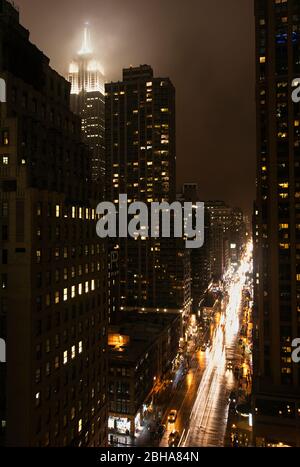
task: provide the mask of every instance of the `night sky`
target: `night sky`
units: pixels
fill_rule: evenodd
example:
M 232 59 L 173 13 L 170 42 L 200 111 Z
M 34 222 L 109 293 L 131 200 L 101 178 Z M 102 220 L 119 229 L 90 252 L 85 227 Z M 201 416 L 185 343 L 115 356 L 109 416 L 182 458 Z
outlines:
M 254 91 L 254 25 L 253 0 L 84 0 L 17 0 L 21 15 L 21 23 L 30 30 L 32 41 L 50 57 L 52 66 L 65 76 L 71 57 L 79 50 L 81 29 L 86 21 L 90 22 L 95 51 L 103 65 L 107 81 L 121 79 L 121 68 L 146 63 L 152 65 L 156 76 L 169 76 L 175 85 L 177 94 L 177 173 L 178 189 L 183 182 L 199 182 L 201 199 L 223 199 L 233 205 L 242 207 L 251 213 L 255 187 L 255 114 Z

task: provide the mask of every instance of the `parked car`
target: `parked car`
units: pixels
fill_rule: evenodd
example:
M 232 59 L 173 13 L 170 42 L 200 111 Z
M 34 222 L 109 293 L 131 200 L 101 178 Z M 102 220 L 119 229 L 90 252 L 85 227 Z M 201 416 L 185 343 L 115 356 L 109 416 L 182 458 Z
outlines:
M 180 435 L 178 431 L 172 431 L 169 437 L 169 439 L 168 443 L 169 447 L 177 447 L 179 443 L 180 439 Z
M 169 423 L 175 423 L 175 422 L 177 418 L 177 410 L 171 410 L 168 416 L 168 419 Z
M 226 365 L 226 369 L 230 371 L 234 370 L 233 369 L 233 364 L 231 360 L 228 360 Z
M 235 391 L 231 391 L 230 395 L 229 396 L 229 402 L 231 402 L 236 403 L 237 401 L 237 393 Z
M 162 425 L 159 425 L 157 432 L 158 432 L 159 437 L 162 437 L 164 434 L 166 430 L 166 426 L 164 424 L 160 424 Z

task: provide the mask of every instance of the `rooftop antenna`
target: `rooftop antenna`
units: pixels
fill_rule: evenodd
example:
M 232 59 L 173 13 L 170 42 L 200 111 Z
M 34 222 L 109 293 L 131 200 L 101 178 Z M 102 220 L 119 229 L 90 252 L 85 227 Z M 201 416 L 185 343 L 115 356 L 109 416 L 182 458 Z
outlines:
M 93 49 L 91 43 L 91 37 L 89 25 L 89 22 L 85 22 L 85 24 L 83 34 L 83 40 L 81 48 L 78 52 L 79 55 L 85 55 L 93 53 Z

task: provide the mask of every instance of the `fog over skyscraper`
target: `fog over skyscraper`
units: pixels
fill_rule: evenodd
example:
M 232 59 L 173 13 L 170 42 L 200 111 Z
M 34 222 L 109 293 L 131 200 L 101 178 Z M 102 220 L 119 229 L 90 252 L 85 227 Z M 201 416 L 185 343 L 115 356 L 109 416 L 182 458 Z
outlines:
M 82 127 L 85 140 L 90 149 L 91 157 L 92 176 L 93 180 L 101 180 L 105 173 L 105 164 L 104 160 L 105 156 L 104 131 L 105 118 L 104 113 L 104 74 L 103 69 L 94 52 L 91 39 L 90 27 L 86 22 L 84 29 L 81 47 L 70 64 L 67 78 L 71 83 L 71 107 L 74 112 L 81 116 L 82 120 Z

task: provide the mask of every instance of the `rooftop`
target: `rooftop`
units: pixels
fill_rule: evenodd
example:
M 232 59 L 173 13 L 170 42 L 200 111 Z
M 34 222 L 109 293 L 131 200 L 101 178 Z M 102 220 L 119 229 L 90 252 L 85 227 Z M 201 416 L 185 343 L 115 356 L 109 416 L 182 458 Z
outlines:
M 132 363 L 138 362 L 151 348 L 160 335 L 168 329 L 171 324 L 180 318 L 179 313 L 169 313 L 165 314 L 152 312 L 147 312 L 131 311 L 118 314 L 118 318 L 119 324 L 110 327 L 109 334 L 119 334 L 123 336 L 129 337 L 129 342 L 123 345 L 114 347 L 110 346 L 110 358 L 117 360 L 119 359 L 125 362 Z

